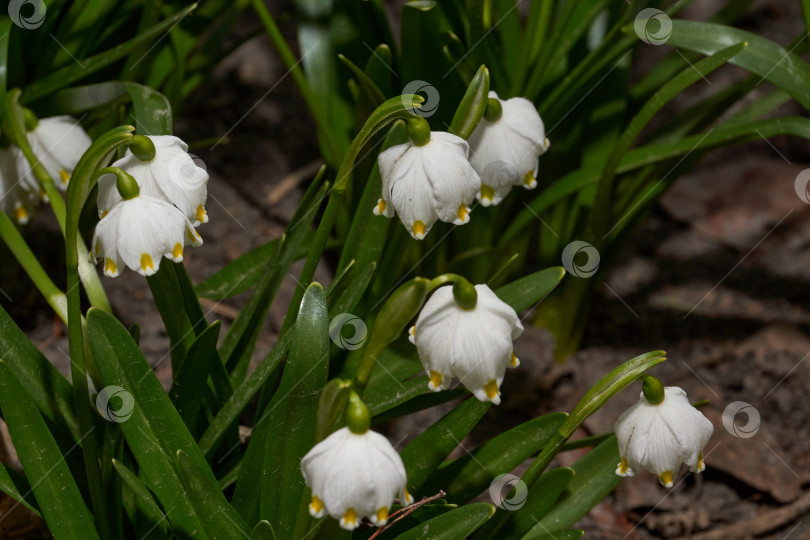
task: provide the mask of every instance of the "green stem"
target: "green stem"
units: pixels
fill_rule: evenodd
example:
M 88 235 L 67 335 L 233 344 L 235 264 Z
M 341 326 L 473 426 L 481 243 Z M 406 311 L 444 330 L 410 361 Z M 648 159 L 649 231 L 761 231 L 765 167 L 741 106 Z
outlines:
M 48 303 L 64 323 L 68 323 L 67 297 L 53 282 L 44 270 L 12 221 L 4 212 L 0 211 L 0 235 L 15 257 Z
M 195 338 L 195 333 L 185 309 L 181 309 L 183 302 L 182 295 L 179 294 L 179 286 L 170 260 L 163 260 L 157 272 L 146 279 L 164 325 L 170 338 L 170 349 L 172 372 L 176 374 L 182 361 Z

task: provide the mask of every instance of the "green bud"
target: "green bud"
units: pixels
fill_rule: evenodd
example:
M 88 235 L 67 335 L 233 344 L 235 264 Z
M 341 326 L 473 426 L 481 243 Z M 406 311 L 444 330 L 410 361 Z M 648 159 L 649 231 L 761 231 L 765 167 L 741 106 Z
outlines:
M 37 116 L 27 107 L 23 107 L 23 111 L 25 120 L 26 131 L 31 131 L 35 129 L 38 125 L 39 120 Z
M 156 150 L 153 141 L 144 135 L 133 135 L 129 147 L 134 156 L 142 161 L 150 161 L 154 159 L 156 154 Z
M 348 404 L 346 408 L 346 422 L 351 432 L 357 434 L 364 434 L 369 430 L 370 424 L 370 415 L 367 407 L 360 397 L 355 391 L 351 391 Z
M 494 98 L 487 98 L 487 104 L 486 109 L 484 113 L 484 118 L 490 122 L 494 122 L 500 119 L 502 115 L 502 107 L 501 103 L 498 99 Z
M 646 375 L 642 377 L 643 382 L 643 386 L 642 390 L 646 400 L 653 405 L 657 405 L 664 401 L 665 394 L 663 384 L 657 378 Z
M 471 310 L 475 308 L 477 303 L 477 293 L 473 285 L 465 279 L 461 278 L 456 280 L 453 286 L 453 292 L 454 298 L 459 307 L 466 310 Z
M 410 138 L 416 146 L 423 146 L 430 141 L 430 127 L 427 121 L 423 117 L 415 116 L 407 119 L 407 131 Z

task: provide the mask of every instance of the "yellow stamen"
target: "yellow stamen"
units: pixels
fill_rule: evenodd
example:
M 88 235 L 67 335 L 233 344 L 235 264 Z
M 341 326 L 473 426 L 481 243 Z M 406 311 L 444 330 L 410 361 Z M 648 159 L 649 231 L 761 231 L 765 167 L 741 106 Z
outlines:
M 698 456 L 698 460 L 696 468 L 698 472 L 702 471 L 705 469 L 705 465 L 702 452 L 700 452 Z
M 314 514 L 319 514 L 324 510 L 324 505 L 322 501 L 315 495 L 313 495 L 311 502 L 309 506 L 310 511 Z
M 459 207 L 458 212 L 458 216 L 459 220 L 464 221 L 467 217 L 469 213 L 469 211 L 467 207 L 463 202 Z
M 206 221 L 207 215 L 202 205 L 198 205 L 197 209 L 196 210 L 196 220 L 202 223 Z
M 418 220 L 413 223 L 413 224 L 412 228 L 414 236 L 419 237 L 423 237 L 425 232 L 425 225 L 422 221 Z
M 183 253 L 183 248 L 182 244 L 178 243 L 174 246 L 172 253 L 172 254 L 175 259 L 179 259 L 182 257 Z
M 514 353 L 512 353 L 510 363 L 511 366 L 517 366 L 519 363 L 518 359 Z
M 22 206 L 18 206 L 15 210 L 15 214 L 16 220 L 20 223 L 27 223 L 29 214 L 27 210 Z
M 140 263 L 142 271 L 145 272 L 154 268 L 153 260 L 149 254 L 145 253 L 141 255 Z
M 59 172 L 60 178 L 63 185 L 67 185 L 70 179 L 70 174 L 62 168 Z
M 673 482 L 673 472 L 671 471 L 664 471 L 660 476 L 660 480 L 662 484 L 666 487 L 671 487 Z
M 110 275 L 114 275 L 117 271 L 117 266 L 113 260 L 109 258 L 106 258 L 105 262 L 104 273 Z
M 627 474 L 629 467 L 628 463 L 625 457 L 621 457 L 621 460 L 619 466 L 619 470 L 621 474 Z
M 347 526 L 357 526 L 357 516 L 356 512 L 353 508 L 349 508 L 345 511 L 342 522 Z
M 482 183 L 481 188 L 481 198 L 482 202 L 487 201 L 485 202 L 490 202 L 494 199 L 495 195 L 494 189 L 490 186 Z
M 442 374 L 435 371 L 430 371 L 430 376 L 429 383 L 433 388 L 437 388 L 441 386 L 443 379 Z
M 524 176 L 523 180 L 524 184 L 528 187 L 535 183 L 534 171 L 528 171 Z
M 486 384 L 484 388 L 487 398 L 491 400 L 498 396 L 499 391 L 497 381 L 495 380 L 491 380 Z
M 380 508 L 379 508 L 376 513 L 377 523 L 379 524 L 383 524 L 387 521 L 388 515 L 388 508 L 384 506 Z
M 382 215 L 385 210 L 387 205 L 383 198 L 378 201 L 377 209 L 376 207 L 378 213 Z

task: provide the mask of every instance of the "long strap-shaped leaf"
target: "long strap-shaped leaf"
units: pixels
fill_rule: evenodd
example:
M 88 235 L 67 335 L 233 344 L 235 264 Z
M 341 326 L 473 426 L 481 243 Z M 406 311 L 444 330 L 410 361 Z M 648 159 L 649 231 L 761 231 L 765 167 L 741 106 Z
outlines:
M 466 538 L 488 520 L 494 514 L 494 509 L 491 505 L 484 503 L 475 503 L 463 506 L 427 521 L 397 536 L 394 540 L 420 540 L 428 537 L 432 540 L 456 540 L 460 538 Z
M 31 488 L 53 535 L 56 539 L 99 538 L 92 516 L 87 507 L 59 448 L 35 404 L 5 361 L 0 361 L 0 408 L 24 470 L 33 481 Z M 79 441 L 73 448 L 79 447 Z

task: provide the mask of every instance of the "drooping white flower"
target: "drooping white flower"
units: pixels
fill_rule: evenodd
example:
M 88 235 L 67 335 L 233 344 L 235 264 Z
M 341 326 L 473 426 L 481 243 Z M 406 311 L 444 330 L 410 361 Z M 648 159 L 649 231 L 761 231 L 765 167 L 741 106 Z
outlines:
M 19 178 L 17 171 L 17 160 L 22 156 L 22 152 L 14 146 L 0 149 L 0 209 L 15 218 L 18 223 L 27 224 L 32 208 L 39 202 L 38 189 L 32 189 L 30 185 Z
M 444 132 L 430 132 L 430 140 L 420 147 L 411 142 L 394 146 L 380 153 L 378 161 L 382 182 L 382 195 L 374 209 L 374 214 L 392 218 L 396 213 L 412 237 L 418 240 L 422 240 L 437 220 L 460 225 L 469 222 L 470 206 L 480 188 L 480 178 L 468 161 L 469 147 L 466 141 L 455 135 Z
M 507 367 L 517 367 L 519 362 L 513 351 L 513 341 L 522 334 L 523 328 L 515 310 L 496 296 L 486 284 L 475 285 L 478 301 L 473 309 L 464 309 L 457 304 L 453 294 L 453 287 L 445 286 L 437 289 L 426 303 L 410 332 L 410 340 L 416 345 L 420 359 L 429 376 L 429 389 L 436 391 L 449 388 L 456 378 L 481 401 L 490 401 L 496 405 L 500 403 L 500 387 Z
M 335 519 L 339 519 L 341 528 L 354 530 L 364 518 L 368 518 L 374 525 L 381 526 L 386 524 L 390 509 L 396 497 L 404 504 L 411 504 L 413 499 L 406 489 L 406 472 L 400 456 L 385 437 L 370 430 L 360 434 L 353 433 L 347 426 L 335 432 L 312 448 L 302 459 L 301 468 L 306 485 L 313 491 L 309 511 L 316 519 L 328 514 Z
M 163 255 L 175 262 L 183 261 L 183 246 L 189 244 L 195 247 L 202 245 L 202 239 L 190 222 L 179 209 L 162 200 L 146 195 L 142 195 L 119 201 L 97 225 L 92 242 L 91 257 L 94 262 L 100 258 L 104 260 L 104 274 L 110 277 L 117 277 L 124 265 L 144 276 L 148 276 L 157 272 Z
M 195 227 L 209 220 L 205 208 L 209 175 L 203 167 L 198 166 L 188 152 L 187 144 L 175 136 L 148 136 L 155 146 L 155 157 L 150 161 L 141 161 L 128 149 L 124 157 L 116 161 L 112 166 L 123 170 L 135 178 L 142 194 L 161 199 L 178 207 L 192 223 Z M 110 173 L 99 178 L 98 210 L 101 218 L 122 199 L 116 188 L 116 177 Z
M 59 188 L 65 190 L 71 175 L 81 157 L 93 142 L 77 121 L 69 116 L 56 116 L 39 119 L 35 128 L 27 133 L 28 141 L 34 154 Z M 37 182 L 29 163 L 20 152 L 17 162 L 19 175 L 26 184 L 39 190 Z
M 532 102 L 524 98 L 517 97 L 506 100 L 500 100 L 496 92 L 490 90 L 489 97 L 498 100 L 502 109 L 502 115 L 492 122 L 483 117 L 469 139 L 471 151 L 470 162 L 481 178 L 481 189 L 477 197 L 483 206 L 495 205 L 501 202 L 514 186 L 521 186 L 527 189 L 532 189 L 537 186 L 538 159 L 549 147 L 550 143 L 545 134 L 544 124 Z
M 685 463 L 692 471 L 698 473 L 704 470 L 703 451 L 713 432 L 713 425 L 704 415 L 689 403 L 685 391 L 678 387 L 665 387 L 664 398 L 659 404 L 651 404 L 642 393 L 639 401 L 622 414 L 616 422 L 614 427 L 617 438 L 621 460 L 617 467 L 616 473 L 621 476 L 632 476 L 641 468 L 657 475 L 662 485 L 672 487 L 674 478 L 680 467 L 681 463 Z

